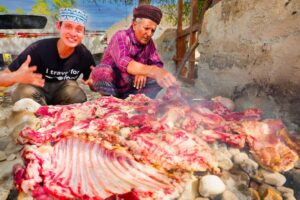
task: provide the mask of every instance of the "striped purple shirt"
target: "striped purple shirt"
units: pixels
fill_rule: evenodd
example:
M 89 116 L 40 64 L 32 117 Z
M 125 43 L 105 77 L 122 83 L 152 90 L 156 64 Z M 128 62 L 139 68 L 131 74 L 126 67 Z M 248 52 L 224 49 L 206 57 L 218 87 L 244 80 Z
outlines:
M 119 68 L 122 72 L 126 72 L 127 66 L 130 61 L 134 60 L 143 64 L 152 65 L 156 65 L 163 68 L 163 63 L 160 58 L 156 50 L 154 43 L 152 39 L 145 46 L 140 44 L 137 40 L 134 33 L 132 26 L 126 30 L 122 30 L 115 33 L 110 42 L 104 54 L 101 64 L 108 65 Z
M 139 43 L 135 36 L 132 26 L 129 29 L 116 32 L 112 38 L 104 54 L 100 65 L 95 68 L 92 73 L 92 78 L 95 83 L 96 87 L 98 91 L 102 92 L 116 96 L 127 96 L 126 92 L 127 93 L 141 93 L 145 90 L 152 90 L 151 87 L 147 88 L 147 85 L 152 85 L 149 83 L 156 82 L 156 81 L 147 77 L 147 82 L 146 87 L 144 90 L 136 91 L 133 87 L 133 82 L 134 76 L 127 73 L 127 67 L 130 61 L 134 60 L 143 64 L 150 65 L 155 65 L 162 68 L 163 64 L 158 54 L 152 39 L 149 41 L 147 45 L 143 45 Z M 120 75 L 111 74 L 111 70 L 118 74 Z

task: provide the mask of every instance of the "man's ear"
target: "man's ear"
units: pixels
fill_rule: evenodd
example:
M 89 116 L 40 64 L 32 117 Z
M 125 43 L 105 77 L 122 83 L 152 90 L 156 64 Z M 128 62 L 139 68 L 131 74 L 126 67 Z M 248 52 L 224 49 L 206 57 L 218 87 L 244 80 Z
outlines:
M 132 21 L 132 26 L 134 31 L 136 29 L 137 23 L 136 21 Z
M 61 29 L 61 25 L 59 21 L 58 22 L 57 20 L 56 25 L 57 30 L 60 30 Z

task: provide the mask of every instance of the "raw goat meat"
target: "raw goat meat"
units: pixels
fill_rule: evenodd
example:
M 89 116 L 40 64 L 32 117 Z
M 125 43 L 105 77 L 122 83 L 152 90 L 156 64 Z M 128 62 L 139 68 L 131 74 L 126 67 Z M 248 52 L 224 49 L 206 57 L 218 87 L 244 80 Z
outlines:
M 281 137 L 280 132 L 284 130 L 284 124 L 279 120 L 266 120 L 261 122 L 255 121 L 247 121 L 242 123 L 240 132 L 246 134 L 247 138 L 247 142 L 254 157 L 263 167 L 272 171 L 287 171 L 293 168 L 295 163 L 298 159 L 297 152 L 293 151 L 284 143 L 285 139 Z
M 23 152 L 23 156 L 27 164 L 27 169 L 18 183 L 21 189 L 27 192 L 32 189 L 34 194 L 39 187 L 39 183 L 43 183 L 43 188 L 48 195 L 60 199 L 88 198 L 93 199 L 105 199 L 116 194 L 123 194 L 131 192 L 133 190 L 141 196 L 155 198 L 162 196 L 168 197 L 177 196 L 182 190 L 182 178 L 168 177 L 168 174 L 153 167 L 137 162 L 126 149 L 119 147 L 114 147 L 107 143 L 99 143 L 95 141 L 91 142 L 85 138 L 75 137 L 67 137 L 62 139 L 53 146 L 43 146 L 39 147 L 35 146 L 27 146 Z
M 261 121 L 261 112 L 257 109 L 249 109 L 242 112 L 235 112 L 229 109 L 233 107 L 229 100 L 217 98 L 210 100 L 199 99 L 194 101 L 181 95 L 177 89 L 170 89 L 162 99 L 152 100 L 143 95 L 132 95 L 125 100 L 118 99 L 113 97 L 102 97 L 97 100 L 83 103 L 63 106 L 43 106 L 36 113 L 39 117 L 40 127 L 35 130 L 27 128 L 21 131 L 18 141 L 26 146 L 23 152 L 24 166 L 16 166 L 14 171 L 16 184 L 19 189 L 33 196 L 37 199 L 42 199 L 46 196 L 61 199 L 112 199 L 116 197 L 124 199 L 173 199 L 179 197 L 185 182 L 192 172 L 209 170 L 213 172 L 219 172 L 214 152 L 207 143 L 218 141 L 240 148 L 250 146 L 251 152 L 263 167 L 276 171 L 284 171 L 290 169 L 294 165 L 298 158 L 297 154 L 281 141 L 273 138 L 284 130 L 283 124 L 271 121 Z M 279 151 L 283 149 L 283 154 Z M 276 147 L 272 147 L 274 143 Z

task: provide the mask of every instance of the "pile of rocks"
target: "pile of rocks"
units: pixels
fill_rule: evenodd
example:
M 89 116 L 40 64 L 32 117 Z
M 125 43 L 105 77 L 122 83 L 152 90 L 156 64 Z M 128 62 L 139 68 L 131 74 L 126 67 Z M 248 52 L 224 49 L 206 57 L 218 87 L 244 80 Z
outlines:
M 215 151 L 217 158 L 219 167 L 221 168 L 221 173 L 217 175 L 199 172 L 195 172 L 191 181 L 186 186 L 185 191 L 179 199 L 180 200 L 189 200 L 193 199 L 200 200 L 254 200 L 266 199 L 275 200 L 295 200 L 299 198 L 292 188 L 287 187 L 287 179 L 285 175 L 275 172 L 271 172 L 260 167 L 258 163 L 252 159 L 249 153 L 235 148 L 229 147 L 227 145 L 215 143 L 212 146 Z M 300 176 L 299 170 L 297 165 L 292 174 L 295 178 Z M 297 186 L 299 190 L 299 183 Z
M 300 163 L 292 170 L 284 174 L 271 172 L 261 168 L 257 162 L 253 160 L 250 153 L 244 150 L 240 150 L 236 148 L 230 147 L 223 143 L 214 143 L 210 145 L 214 151 L 218 161 L 218 165 L 221 170 L 220 174 L 211 174 L 208 172 L 196 172 L 192 175 L 190 181 L 185 185 L 185 190 L 178 200 L 190 200 L 194 199 L 199 200 L 216 200 L 220 199 L 225 200 L 247 200 L 253 199 L 258 200 L 262 199 L 281 200 L 293 200 L 300 199 L 299 191 L 300 185 Z M 14 188 L 11 172 L 14 164 L 23 162 L 20 158 L 20 153 L 23 147 L 14 142 L 20 130 L 26 125 L 33 127 L 37 124 L 36 119 L 32 113 L 40 106 L 31 100 L 24 99 L 22 104 L 6 105 L 1 107 L 0 116 L 0 199 L 14 199 L 13 196 L 17 194 Z M 91 100 L 99 97 L 98 94 L 89 92 L 87 97 Z

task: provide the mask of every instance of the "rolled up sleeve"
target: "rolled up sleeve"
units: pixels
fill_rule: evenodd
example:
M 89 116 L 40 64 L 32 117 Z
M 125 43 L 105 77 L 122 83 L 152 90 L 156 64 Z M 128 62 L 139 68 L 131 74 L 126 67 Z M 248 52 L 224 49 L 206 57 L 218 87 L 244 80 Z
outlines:
M 111 40 L 111 43 L 110 54 L 116 65 L 120 70 L 120 71 L 125 72 L 127 71 L 127 67 L 130 61 L 131 63 L 132 59 L 129 55 L 130 47 L 130 41 L 128 37 L 125 32 L 117 32 Z

